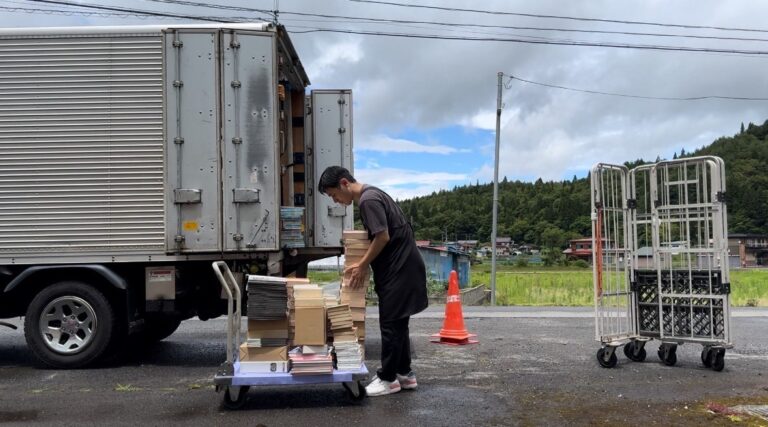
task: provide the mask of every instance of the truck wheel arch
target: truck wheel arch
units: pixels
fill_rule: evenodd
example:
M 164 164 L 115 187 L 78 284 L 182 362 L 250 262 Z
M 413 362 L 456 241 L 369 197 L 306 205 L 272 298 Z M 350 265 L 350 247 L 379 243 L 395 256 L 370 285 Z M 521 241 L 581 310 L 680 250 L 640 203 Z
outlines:
M 36 278 L 40 273 L 50 273 L 54 271 L 62 271 L 68 273 L 75 273 L 79 270 L 94 273 L 103 279 L 113 287 L 123 291 L 127 289 L 127 284 L 125 280 L 107 267 L 99 264 L 85 264 L 81 265 L 65 265 L 59 266 L 55 265 L 45 266 L 35 266 L 28 268 L 9 282 L 4 291 L 6 293 L 10 292 L 19 286 L 27 282 Z

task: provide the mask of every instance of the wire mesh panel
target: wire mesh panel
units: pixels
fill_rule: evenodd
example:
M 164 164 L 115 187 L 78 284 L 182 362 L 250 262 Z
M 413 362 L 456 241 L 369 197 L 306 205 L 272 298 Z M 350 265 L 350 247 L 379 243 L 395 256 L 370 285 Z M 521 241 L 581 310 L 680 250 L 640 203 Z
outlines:
M 637 317 L 636 326 L 638 334 L 642 336 L 655 337 L 659 336 L 660 327 L 658 305 L 658 283 L 655 270 L 657 258 L 653 240 L 654 208 L 654 200 L 652 196 L 652 172 L 654 165 L 650 164 L 636 167 L 629 172 L 629 192 L 630 218 L 632 238 L 632 262 L 630 268 L 630 275 L 633 279 L 634 297 Z
M 657 295 L 647 301 L 647 319 L 640 308 L 639 324 L 651 324 L 650 318 L 654 317 L 660 323 L 652 330 L 640 328 L 640 332 L 678 341 L 699 341 L 703 343 L 728 344 L 730 339 L 729 328 L 729 281 L 724 169 L 722 160 L 715 157 L 698 157 L 656 163 L 651 172 L 651 195 L 653 202 L 653 269 L 635 271 L 640 294 L 642 291 L 641 283 L 657 287 Z
M 596 330 L 596 339 L 602 343 L 615 342 L 635 336 L 633 295 L 630 291 L 629 273 L 631 242 L 628 228 L 627 183 L 627 167 L 604 164 L 597 164 L 591 172 L 592 240 Z

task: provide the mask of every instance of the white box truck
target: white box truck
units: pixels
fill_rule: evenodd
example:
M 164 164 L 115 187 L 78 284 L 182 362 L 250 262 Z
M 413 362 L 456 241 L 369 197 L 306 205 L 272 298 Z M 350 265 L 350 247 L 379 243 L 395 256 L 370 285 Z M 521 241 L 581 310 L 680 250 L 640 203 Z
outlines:
M 352 227 L 352 208 L 336 205 L 315 191 L 317 177 L 327 165 L 338 164 L 352 169 L 352 102 L 350 90 L 305 91 L 310 82 L 284 28 L 269 23 L 199 25 L 1 29 L 0 34 L 0 319 L 23 316 L 28 347 L 43 364 L 61 368 L 85 366 L 107 355 L 130 334 L 149 341 L 167 338 L 184 319 L 195 317 L 205 320 L 225 314 L 226 302 L 211 267 L 212 260 L 225 260 L 234 272 L 272 275 L 305 274 L 308 261 L 342 254 L 341 231 Z M 281 210 L 300 217 L 300 226 L 281 229 Z

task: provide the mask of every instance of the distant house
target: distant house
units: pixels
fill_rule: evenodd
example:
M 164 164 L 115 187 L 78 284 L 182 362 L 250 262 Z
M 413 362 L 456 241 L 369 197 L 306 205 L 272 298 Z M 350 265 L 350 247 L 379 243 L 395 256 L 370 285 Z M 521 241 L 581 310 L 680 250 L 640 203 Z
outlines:
M 563 251 L 563 253 L 567 259 L 575 260 L 580 259 L 590 262 L 592 261 L 592 238 L 581 238 L 575 239 L 569 241 L 569 247 Z
M 474 250 L 478 245 L 478 241 L 476 240 L 459 240 L 457 243 L 461 249 L 465 251 L 466 252 L 470 252 Z
M 496 237 L 496 243 L 497 255 L 509 255 L 513 244 L 514 243 L 511 237 Z
M 728 235 L 728 246 L 730 267 L 761 267 L 768 266 L 768 235 L 760 234 L 749 234 L 736 233 Z
M 635 268 L 642 269 L 650 269 L 654 268 L 653 258 L 654 254 L 653 248 L 649 246 L 645 246 L 637 249 L 634 254 L 637 260 L 636 263 Z

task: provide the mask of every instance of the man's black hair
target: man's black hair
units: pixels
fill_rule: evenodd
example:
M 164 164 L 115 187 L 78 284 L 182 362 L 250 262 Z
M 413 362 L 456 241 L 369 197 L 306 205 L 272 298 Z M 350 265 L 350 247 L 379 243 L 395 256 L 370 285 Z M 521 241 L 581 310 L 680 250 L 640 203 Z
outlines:
M 326 194 L 326 189 L 331 188 L 339 188 L 341 179 L 346 179 L 352 183 L 356 183 L 355 179 L 347 169 L 339 166 L 330 166 L 323 172 L 319 180 L 318 189 L 321 194 Z

